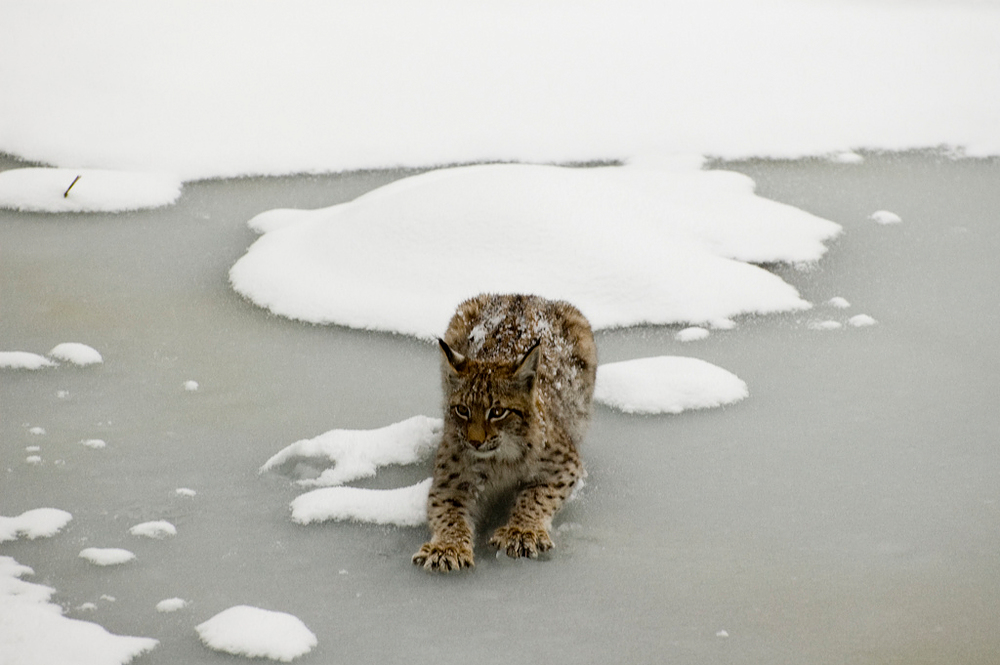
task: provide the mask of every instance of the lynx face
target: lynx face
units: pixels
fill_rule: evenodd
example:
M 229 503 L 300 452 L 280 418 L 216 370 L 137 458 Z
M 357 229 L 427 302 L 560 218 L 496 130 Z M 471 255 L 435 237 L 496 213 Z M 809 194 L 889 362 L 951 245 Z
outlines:
M 448 397 L 448 424 L 475 457 L 483 459 L 492 458 L 511 460 L 522 456 L 526 452 L 525 439 L 528 429 L 528 416 L 532 408 L 532 393 L 540 350 L 535 344 L 517 363 L 501 365 L 471 360 L 454 351 L 442 340 L 440 344 L 445 356 L 446 387 L 451 391 Z

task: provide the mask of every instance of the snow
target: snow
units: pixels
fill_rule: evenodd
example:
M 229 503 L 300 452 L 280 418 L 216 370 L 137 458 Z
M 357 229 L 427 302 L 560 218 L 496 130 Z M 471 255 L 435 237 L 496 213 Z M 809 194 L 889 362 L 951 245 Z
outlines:
M 432 479 L 429 478 L 412 486 L 388 490 L 380 490 L 349 487 L 328 487 L 304 493 L 291 502 L 292 520 L 300 524 L 308 524 L 327 520 L 368 522 L 378 524 L 392 524 L 400 526 L 417 526 L 426 523 L 426 505 Z
M 79 557 L 84 559 L 95 565 L 102 566 L 109 566 L 123 564 L 135 559 L 135 554 L 128 550 L 117 548 L 99 548 L 93 547 L 84 549 L 79 553 Z
M 865 314 L 859 314 L 852 317 L 848 320 L 848 324 L 854 327 L 866 327 L 876 325 L 877 321 L 869 315 Z
M 162 539 L 168 536 L 172 536 L 176 535 L 177 531 L 175 526 L 169 522 L 160 520 L 161 521 L 152 521 L 140 523 L 133 526 L 129 529 L 129 533 L 136 536 L 140 536 L 157 539 Z
M 62 615 L 62 608 L 48 601 L 56 589 L 23 581 L 21 577 L 34 574 L 31 568 L 19 564 L 10 556 L 0 556 L 0 660 L 11 665 L 49 665 L 53 663 L 64 665 L 124 665 L 138 655 L 157 647 L 157 639 L 116 636 L 94 623 L 70 619 Z
M 24 369 L 35 370 L 42 368 L 55 366 L 56 364 L 43 356 L 29 352 L 9 351 L 0 351 L 0 368 Z
M 174 203 L 180 196 L 182 182 L 175 176 L 170 175 L 91 169 L 21 168 L 0 172 L 0 208 L 34 212 L 118 212 L 158 207 Z
M 52 349 L 48 354 L 51 357 L 78 365 L 83 366 L 102 363 L 103 359 L 100 353 L 91 347 L 80 343 L 61 343 Z M 0 177 L 4 174 L 0 172 Z
M 235 655 L 271 659 L 288 662 L 311 651 L 317 645 L 317 639 L 301 620 L 291 614 L 242 605 L 238 605 L 224 610 L 196 627 L 199 637 L 209 648 Z
M 944 145 L 964 146 L 970 155 L 1000 152 L 1000 80 L 996 75 L 1000 14 L 993 3 L 889 3 L 708 0 L 695 3 L 619 0 L 587 2 L 503 3 L 386 0 L 358 3 L 297 0 L 293 9 L 265 0 L 184 2 L 106 0 L 100 3 L 61 3 L 57 22 L 48 3 L 19 3 L 5 9 L 0 61 L 19 65 L 0 70 L 0 151 L 65 168 L 70 181 L 83 167 L 169 173 L 185 181 L 211 177 L 334 171 L 400 165 L 450 164 L 492 160 L 547 162 L 630 157 L 653 145 L 665 152 L 695 152 L 729 157 L 827 155 L 840 162 L 857 162 L 859 148 L 896 149 Z M 69 183 L 62 177 L 46 193 L 58 202 Z M 66 199 L 86 195 L 86 174 Z
M 827 304 L 832 307 L 840 309 L 846 309 L 850 307 L 849 301 L 844 298 L 839 296 L 836 296 L 827 301 Z
M 184 382 L 183 387 L 185 391 L 194 392 L 198 390 L 200 386 L 198 382 L 193 380 L 189 380 Z
M 833 320 L 819 320 L 815 321 L 808 322 L 808 328 L 812 330 L 825 331 L 839 330 L 843 327 L 840 322 Z
M 687 357 L 659 356 L 599 365 L 594 397 L 596 401 L 627 413 L 644 414 L 676 414 L 691 409 L 711 408 L 740 401 L 750 395 L 746 384 L 732 373 L 700 359 Z
M 293 443 L 269 459 L 260 469 L 261 473 L 294 463 L 301 459 L 317 459 L 334 462 L 335 466 L 322 472 L 318 477 L 299 479 L 297 483 L 303 486 L 336 486 L 353 480 L 374 476 L 378 467 L 393 464 L 411 464 L 426 458 L 435 450 L 439 441 L 443 424 L 440 419 L 423 416 L 415 416 L 408 419 L 382 428 L 371 430 L 333 430 L 314 438 Z
M 158 612 L 167 613 L 178 611 L 184 608 L 188 605 L 188 601 L 177 597 L 165 599 L 157 603 L 155 607 Z
M 267 230 L 229 271 L 233 288 L 254 302 L 278 314 L 306 321 L 396 332 L 432 339 L 444 330 L 457 302 L 482 292 L 527 292 L 575 303 L 597 329 L 638 324 L 703 323 L 725 327 L 734 315 L 810 308 L 789 283 L 750 262 L 815 262 L 827 251 L 824 242 L 840 234 L 841 227 L 803 211 L 755 196 L 753 180 L 733 172 L 701 170 L 701 158 L 644 159 L 625 167 L 576 168 L 530 165 L 490 165 L 443 169 L 403 179 L 343 204 L 314 211 L 269 211 L 263 224 L 251 220 L 251 226 Z
M 106 447 L 106 442 L 101 439 L 88 439 L 80 441 L 80 444 L 86 447 L 94 449 L 101 449 Z
M 696 327 L 688 327 L 681 330 L 676 333 L 675 337 L 678 341 L 685 342 L 695 341 L 705 339 L 710 335 L 710 331 L 704 328 L 694 326 Z
M 175 494 L 179 496 L 190 497 L 194 497 L 198 493 L 194 490 L 189 488 L 175 488 Z
M 0 516 L 0 542 L 15 540 L 21 536 L 33 539 L 53 536 L 72 520 L 72 514 L 63 510 L 52 508 L 40 508 L 29 510 L 16 517 L 8 517 Z
M 879 210 L 872 213 L 869 218 L 880 224 L 885 225 L 896 224 L 902 221 L 901 217 L 895 213 L 885 210 Z

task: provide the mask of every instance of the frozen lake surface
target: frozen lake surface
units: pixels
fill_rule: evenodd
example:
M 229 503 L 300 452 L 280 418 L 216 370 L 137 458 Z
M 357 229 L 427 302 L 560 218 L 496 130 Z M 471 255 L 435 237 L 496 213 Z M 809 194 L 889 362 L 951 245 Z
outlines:
M 204 646 L 194 628 L 230 607 L 245 605 L 289 613 L 307 625 L 319 642 L 301 662 L 499 661 L 838 664 L 992 663 L 1000 651 L 1000 448 L 1000 350 L 1000 270 L 1000 160 L 952 160 L 926 153 L 866 154 L 863 163 L 761 161 L 724 164 L 755 179 L 760 194 L 836 222 L 846 229 L 815 268 L 773 267 L 816 307 L 810 311 L 736 319 L 736 327 L 685 342 L 676 338 L 684 325 L 602 331 L 596 336 L 602 363 L 659 355 L 695 355 L 745 380 L 750 397 L 730 406 L 667 416 L 630 416 L 599 405 L 583 453 L 589 472 L 586 487 L 556 518 L 555 551 L 543 562 L 514 562 L 492 558 L 480 542 L 477 568 L 469 574 L 434 577 L 412 567 L 409 556 L 426 540 L 425 527 L 293 523 L 288 504 L 303 492 L 286 473 L 257 473 L 260 466 L 289 444 L 336 428 L 375 429 L 418 415 L 438 416 L 438 352 L 433 345 L 403 336 L 292 322 L 247 303 L 228 286 L 228 271 L 257 237 L 245 221 L 274 207 L 317 208 L 345 201 L 412 172 L 391 171 L 187 183 L 175 206 L 139 212 L 47 215 L 0 210 L 0 351 L 46 352 L 62 342 L 84 343 L 99 352 L 104 362 L 29 370 L 0 369 L 0 514 L 12 517 L 42 506 L 70 511 L 72 518 L 54 537 L 3 542 L 0 552 L 35 570 L 26 580 L 51 586 L 68 616 L 98 623 L 113 633 L 156 638 L 161 644 L 135 661 L 147 664 L 234 662 Z M 392 488 L 412 485 L 428 477 L 428 464 L 384 468 L 357 487 Z M 87 548 L 127 549 L 136 559 L 110 566 L 93 565 L 78 555 Z M 163 521 L 177 528 L 175 535 L 155 539 L 129 533 L 134 526 Z M 871 215 L 889 211 L 903 221 L 884 224 Z M 876 325 L 851 325 L 864 314 Z

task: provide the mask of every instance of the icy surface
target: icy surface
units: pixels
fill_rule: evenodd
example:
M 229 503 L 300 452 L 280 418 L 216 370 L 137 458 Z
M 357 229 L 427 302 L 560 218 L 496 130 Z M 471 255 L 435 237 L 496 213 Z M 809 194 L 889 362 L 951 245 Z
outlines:
M 27 511 L 16 517 L 8 517 L 0 516 L 0 542 L 15 540 L 21 536 L 31 539 L 53 536 L 72 520 L 72 514 L 63 510 L 52 508 L 39 508 Z
M 307 653 L 317 644 L 317 639 L 301 620 L 291 614 L 242 605 L 238 605 L 223 611 L 197 626 L 197 631 L 202 641 L 210 648 L 232 654 L 254 658 L 267 658 L 287 662 Z
M 689 409 L 711 408 L 739 401 L 750 395 L 746 384 L 732 373 L 699 359 L 686 357 L 660 356 L 599 365 L 595 390 L 595 400 L 625 412 L 645 414 L 668 413 L 676 414 Z
M 176 535 L 177 531 L 176 527 L 168 521 L 159 520 L 157 521 L 144 522 L 135 525 L 129 529 L 129 533 L 133 535 L 156 539 L 162 539 L 166 537 Z
M 18 67 L 0 69 L 0 151 L 59 166 L 99 165 L 104 168 L 174 173 L 184 180 L 255 173 L 331 172 L 380 166 L 444 164 L 501 159 L 540 162 L 630 157 L 653 145 L 666 152 L 691 152 L 727 156 L 828 154 L 854 168 L 861 157 L 851 149 L 962 145 L 977 154 L 1000 152 L 1000 77 L 996 77 L 1000 13 L 988 2 L 826 2 L 709 0 L 693 3 L 628 0 L 528 3 L 379 0 L 363 3 L 296 1 L 294 10 L 271 2 L 182 2 L 107 2 L 60 4 L 57 22 L 48 3 L 22 3 L 4 12 L 5 38 L 0 43 L 0 62 L 18 62 Z M 77 171 L 70 170 L 50 190 L 57 203 Z M 66 200 L 86 194 L 84 176 Z
M 48 356 L 69 362 L 77 365 L 84 366 L 102 363 L 103 359 L 101 355 L 98 351 L 87 345 L 80 343 L 73 343 L 61 343 L 48 352 Z
M 156 647 L 158 642 L 154 639 L 113 635 L 97 624 L 63 617 L 60 606 L 48 602 L 55 589 L 27 582 L 19 578 L 34 573 L 31 568 L 19 564 L 10 556 L 0 556 L 0 662 L 13 665 L 124 665 L 138 655 Z
M 632 166 L 582 169 L 527 165 L 494 165 L 444 169 L 404 179 L 367 194 L 351 202 L 315 211 L 269 211 L 267 231 L 229 271 L 236 291 L 276 313 L 307 321 L 397 332 L 431 339 L 444 330 L 457 302 L 482 292 L 527 292 L 575 303 L 597 329 L 643 323 L 722 322 L 739 313 L 762 313 L 809 308 L 793 287 L 751 262 L 805 262 L 818 260 L 826 250 L 824 242 L 840 233 L 840 226 L 792 207 L 755 196 L 753 182 L 738 173 L 700 170 L 700 158 L 636 163 Z M 289 218 L 287 225 L 274 222 L 283 215 Z
M 382 428 L 371 430 L 333 430 L 312 439 L 299 441 L 290 445 L 272 457 L 260 468 L 261 472 L 295 464 L 300 460 L 333 462 L 336 466 L 324 470 L 318 477 L 297 479 L 298 484 L 304 486 L 334 486 L 358 479 L 374 476 L 378 467 L 393 464 L 411 464 L 429 456 L 438 445 L 442 428 L 442 420 L 423 416 L 416 416 Z
M 328 487 L 307 492 L 294 499 L 291 504 L 293 521 L 302 524 L 331 520 L 338 521 L 355 521 L 379 524 L 393 524 L 401 526 L 416 526 L 426 522 L 426 505 L 431 482 L 430 478 L 412 486 L 388 490 L 366 489 L 350 487 Z
M 0 207 L 33 212 L 118 212 L 158 207 L 174 203 L 180 195 L 181 183 L 176 177 L 167 175 L 105 170 L 44 168 L 21 168 L 0 172 Z
M 42 368 L 55 366 L 57 364 L 43 356 L 29 352 L 7 351 L 0 351 L 0 368 L 25 369 L 34 370 Z
M 135 559 L 135 554 L 128 550 L 117 548 L 98 548 L 93 547 L 86 548 L 79 553 L 79 557 L 84 559 L 97 566 L 112 566 L 126 563 Z

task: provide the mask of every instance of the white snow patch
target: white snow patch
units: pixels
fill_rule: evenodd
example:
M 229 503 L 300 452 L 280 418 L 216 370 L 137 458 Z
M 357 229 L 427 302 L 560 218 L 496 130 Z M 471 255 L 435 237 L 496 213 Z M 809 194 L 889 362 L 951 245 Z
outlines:
M 319 459 L 336 463 L 334 467 L 323 471 L 318 477 L 297 480 L 298 484 L 304 486 L 333 486 L 361 478 L 374 476 L 378 467 L 393 464 L 411 464 L 426 458 L 435 450 L 439 441 L 443 424 L 440 419 L 423 416 L 416 416 L 382 428 L 371 430 L 333 430 L 312 439 L 298 441 L 288 446 L 268 460 L 260 469 L 260 473 L 297 462 L 302 459 Z
M 882 225 L 895 224 L 899 223 L 903 220 L 900 216 L 892 212 L 885 210 L 879 210 L 871 214 L 869 218 Z
M 876 325 L 877 321 L 869 315 L 865 314 L 859 314 L 848 319 L 848 324 L 855 327 L 866 327 Z
M 846 164 L 859 164 L 864 162 L 864 157 L 856 152 L 850 151 L 842 151 L 844 152 L 833 153 L 829 158 L 831 162 Z
M 85 612 L 94 611 L 97 609 L 96 603 L 88 601 L 83 603 L 76 607 L 76 610 Z
M 262 657 L 287 662 L 307 653 L 317 644 L 317 638 L 299 618 L 287 613 L 240 605 L 224 610 L 196 627 L 200 639 L 211 649 L 235 655 L 251 657 Z
M 836 296 L 827 301 L 827 305 L 835 308 L 842 309 L 846 309 L 850 307 L 850 302 L 844 298 L 839 296 Z
M 42 447 L 38 446 L 32 445 L 34 446 L 26 446 L 25 448 L 25 452 L 40 452 L 41 448 Z
M 198 493 L 194 490 L 189 488 L 175 488 L 175 494 L 179 496 L 190 497 L 194 497 Z
M 36 465 L 41 464 L 42 460 L 41 456 L 35 455 L 31 455 L 25 458 L 25 463 Z
M 687 160 L 659 168 L 640 166 L 582 168 L 530 165 L 489 165 L 442 169 L 397 181 L 346 203 L 314 211 L 270 211 L 265 233 L 229 271 L 233 288 L 259 305 L 285 316 L 313 322 L 398 332 L 431 339 L 443 331 L 458 302 L 481 292 L 526 292 L 570 301 L 581 309 L 595 328 L 651 323 L 721 323 L 740 313 L 764 313 L 810 308 L 794 288 L 775 275 L 751 263 L 816 261 L 827 251 L 824 242 L 838 235 L 842 227 L 800 210 L 756 196 L 752 179 L 732 172 L 700 170 Z M 295 223 L 278 223 L 286 215 Z
M 159 207 L 174 203 L 180 195 L 182 181 L 171 175 L 106 170 L 46 168 L 16 168 L 0 172 L 0 208 L 37 212 L 116 212 Z
M 157 539 L 162 539 L 168 536 L 175 536 L 177 532 L 176 528 L 171 522 L 161 520 L 159 521 L 150 521 L 134 525 L 129 529 L 129 533 L 136 536 L 140 536 Z
M 817 321 L 812 321 L 807 324 L 807 327 L 812 330 L 827 331 L 837 330 L 842 328 L 842 324 L 840 322 L 832 320 L 819 320 Z
M 668 413 L 676 414 L 689 409 L 711 408 L 740 401 L 750 395 L 746 384 L 732 373 L 700 359 L 685 357 L 659 356 L 605 364 L 598 367 L 594 399 L 623 412 L 645 414 Z
M 86 548 L 79 553 L 79 557 L 84 559 L 95 565 L 102 566 L 109 566 L 123 564 L 135 559 L 135 554 L 128 550 L 116 548 Z
M 685 342 L 700 340 L 707 338 L 710 334 L 710 330 L 700 327 L 688 327 L 677 332 L 675 337 L 678 341 Z
M 189 380 L 183 383 L 183 387 L 185 391 L 193 392 L 199 390 L 199 383 L 193 380 Z
M 46 434 L 46 430 L 42 427 L 38 426 L 34 426 L 28 429 L 28 433 L 35 436 L 42 436 Z
M 101 449 L 106 447 L 106 442 L 101 439 L 88 439 L 80 441 L 80 445 L 94 449 Z
M 182 609 L 188 605 L 188 601 L 177 597 L 162 600 L 156 604 L 155 608 L 158 612 L 165 613 L 174 612 Z
M 31 539 L 53 536 L 72 520 L 72 516 L 68 511 L 52 508 L 40 508 L 29 510 L 16 517 L 8 517 L 0 516 L 0 542 L 15 540 L 21 536 Z
M 156 639 L 112 635 L 99 625 L 89 622 L 71 619 L 62 615 L 62 608 L 48 601 L 56 589 L 27 582 L 19 578 L 34 574 L 31 568 L 19 564 L 11 557 L 0 555 L 0 662 L 22 665 L 124 665 L 140 654 L 153 649 L 158 643 Z M 88 609 L 90 604 L 85 603 L 81 608 Z
M 103 359 L 101 355 L 98 351 L 87 345 L 80 343 L 62 343 L 53 348 L 48 354 L 49 356 L 78 365 L 83 366 L 102 363 Z
M 11 351 L 0 351 L 0 368 L 22 369 L 35 370 L 47 367 L 53 367 L 58 365 L 43 356 L 29 352 Z
M 347 487 L 331 487 L 314 490 L 301 495 L 291 502 L 292 516 L 293 521 L 302 524 L 331 520 L 344 521 L 357 521 L 381 524 L 393 524 L 401 526 L 416 526 L 426 522 L 426 505 L 432 479 L 428 479 L 412 486 L 389 490 L 378 490 Z

